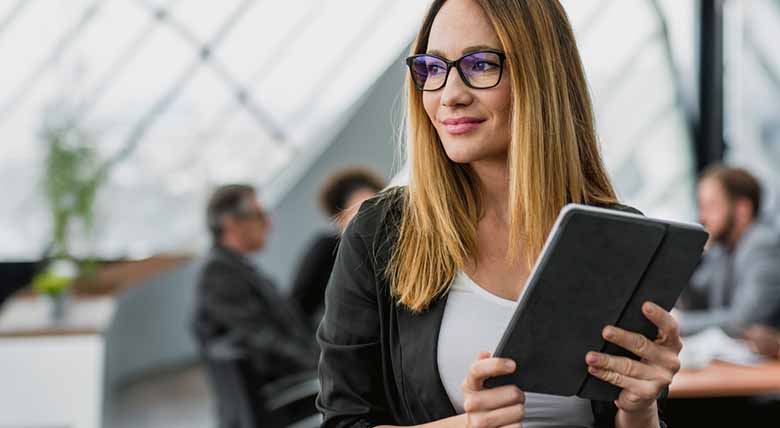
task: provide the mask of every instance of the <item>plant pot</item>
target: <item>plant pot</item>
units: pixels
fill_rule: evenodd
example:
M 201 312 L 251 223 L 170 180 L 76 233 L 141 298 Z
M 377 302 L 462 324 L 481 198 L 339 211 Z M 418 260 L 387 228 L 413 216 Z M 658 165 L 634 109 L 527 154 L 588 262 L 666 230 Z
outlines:
M 53 293 L 48 295 L 48 299 L 50 304 L 49 311 L 49 317 L 51 321 L 55 323 L 60 322 L 65 319 L 66 315 L 68 299 L 65 292 L 61 292 L 57 293 Z

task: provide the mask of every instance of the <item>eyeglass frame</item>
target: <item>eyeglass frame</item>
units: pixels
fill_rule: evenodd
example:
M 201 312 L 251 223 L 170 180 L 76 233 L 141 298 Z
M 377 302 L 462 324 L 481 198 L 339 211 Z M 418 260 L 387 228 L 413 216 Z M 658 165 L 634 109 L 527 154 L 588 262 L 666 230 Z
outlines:
M 468 53 L 455 60 L 450 61 L 440 56 L 432 54 L 417 54 L 407 57 L 405 61 L 411 75 L 412 82 L 419 91 L 430 92 L 437 91 L 445 87 L 449 77 L 450 70 L 455 67 L 461 79 L 467 87 L 478 90 L 481 89 L 490 89 L 496 87 L 501 81 L 503 74 L 506 54 L 500 51 L 491 49 L 485 49 Z M 467 57 L 479 53 L 489 53 L 496 54 L 499 59 L 499 75 L 495 84 L 485 87 L 476 87 L 472 85 L 460 66 L 460 62 Z M 416 80 L 414 79 L 413 62 L 415 59 L 423 56 L 432 57 L 441 60 L 447 65 L 445 77 L 441 85 L 435 89 L 425 89 L 417 84 Z

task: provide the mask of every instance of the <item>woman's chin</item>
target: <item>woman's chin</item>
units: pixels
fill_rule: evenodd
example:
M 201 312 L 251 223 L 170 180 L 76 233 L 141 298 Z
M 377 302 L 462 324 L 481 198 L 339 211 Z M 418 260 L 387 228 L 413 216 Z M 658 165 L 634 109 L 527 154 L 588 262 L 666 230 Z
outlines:
M 469 143 L 464 141 L 457 141 L 455 142 L 451 141 L 444 144 L 445 153 L 452 162 L 463 164 L 472 162 L 478 159 L 477 153 L 473 149 L 473 147 L 469 147 Z
M 475 160 L 473 157 L 459 154 L 451 155 L 448 154 L 448 157 L 452 162 L 460 164 L 467 164 L 472 162 Z

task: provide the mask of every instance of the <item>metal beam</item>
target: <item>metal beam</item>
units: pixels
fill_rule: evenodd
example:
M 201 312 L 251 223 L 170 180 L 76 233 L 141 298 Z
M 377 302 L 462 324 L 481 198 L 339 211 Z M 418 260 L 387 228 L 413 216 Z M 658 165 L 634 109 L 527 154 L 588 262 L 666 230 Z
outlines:
M 67 51 L 78 39 L 88 27 L 98 13 L 102 4 L 102 1 L 97 0 L 88 6 L 78 20 L 71 28 L 69 28 L 43 61 L 36 67 L 34 72 L 22 83 L 18 86 L 16 90 L 5 103 L 0 106 L 0 123 L 9 118 L 13 110 L 20 105 L 28 94 L 33 91 L 42 78 L 55 67 L 54 66 Z
M 342 60 L 349 57 L 356 50 L 356 46 L 360 46 L 367 40 L 369 35 L 375 32 L 377 27 L 381 21 L 387 19 L 388 11 L 393 7 L 397 7 L 401 2 L 386 0 L 379 4 L 373 12 L 370 18 L 365 21 L 349 41 L 341 46 L 341 49 L 334 54 L 333 58 L 343 59 L 333 61 L 328 68 L 320 73 L 320 77 L 313 86 L 316 90 L 307 100 L 305 104 L 299 107 L 283 120 L 286 126 L 291 126 L 302 121 L 313 113 L 317 104 L 334 80 L 332 77 L 334 75 L 344 67 Z
M 675 97 L 677 106 L 681 109 L 685 122 L 687 134 L 692 142 L 696 142 L 696 121 L 692 111 L 694 102 L 687 96 L 684 88 L 682 75 L 680 69 L 674 56 L 669 27 L 661 6 L 659 0 L 649 0 L 650 5 L 655 14 L 659 24 L 660 38 L 663 47 L 663 51 L 672 77 L 675 90 Z
M 146 133 L 179 96 L 190 83 L 198 71 L 207 61 L 213 52 L 235 26 L 239 20 L 245 16 L 248 9 L 256 0 L 244 0 L 239 5 L 221 25 L 208 42 L 201 47 L 200 54 L 180 75 L 133 127 L 125 140 L 123 147 L 103 165 L 103 170 L 106 171 L 129 156 L 141 142 Z
M 724 53 L 723 38 L 724 29 L 723 24 L 724 0 L 700 0 L 699 67 L 699 117 L 696 142 L 696 160 L 697 172 L 701 173 L 708 165 L 722 161 L 725 153 L 724 126 L 724 76 L 723 57 Z
M 128 46 L 114 61 L 107 70 L 102 74 L 97 83 L 87 94 L 75 110 L 73 121 L 76 126 L 88 117 L 92 110 L 120 77 L 126 69 L 126 68 L 137 56 L 145 45 L 160 27 L 160 21 L 164 21 L 169 15 L 171 9 L 178 0 L 168 0 L 167 4 L 156 6 L 155 13 L 150 16 L 150 21 L 138 32 L 133 40 Z
M 11 9 L 9 13 L 0 21 L 0 34 L 7 30 L 23 11 L 27 7 L 34 2 L 31 0 L 19 0 Z
M 258 62 L 258 67 L 252 73 L 244 85 L 247 88 L 239 92 L 220 108 L 218 113 L 204 129 L 200 135 L 205 141 L 217 139 L 224 131 L 236 114 L 242 110 L 246 104 L 246 94 L 251 92 L 250 88 L 260 86 L 268 77 L 283 61 L 274 60 L 288 54 L 289 47 L 304 33 L 299 29 L 306 28 L 317 17 L 325 3 L 321 0 L 315 4 L 308 7 L 306 11 L 287 31 L 274 48 L 269 50 Z M 295 147 L 287 145 L 290 150 L 297 151 Z
M 249 89 L 236 78 L 232 74 L 226 66 L 216 58 L 213 47 L 203 44 L 195 32 L 189 29 L 185 24 L 178 21 L 171 15 L 164 23 L 194 48 L 201 51 L 203 60 L 236 96 L 242 106 L 262 129 L 267 132 L 273 137 L 273 141 L 280 146 L 284 144 L 286 137 L 284 130 L 273 118 L 271 113 L 255 102 Z

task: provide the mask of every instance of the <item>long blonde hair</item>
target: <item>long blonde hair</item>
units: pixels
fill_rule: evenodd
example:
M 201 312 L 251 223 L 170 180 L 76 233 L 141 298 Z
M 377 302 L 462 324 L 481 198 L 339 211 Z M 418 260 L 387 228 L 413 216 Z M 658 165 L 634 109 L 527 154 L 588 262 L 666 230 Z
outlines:
M 567 203 L 606 204 L 616 202 L 616 196 L 601 159 L 593 121 L 593 113 L 583 68 L 570 24 L 564 10 L 557 0 L 474 0 L 481 6 L 498 36 L 506 56 L 505 77 L 511 79 L 511 139 L 508 152 L 509 190 L 509 263 L 525 262 L 530 267 L 538 256 L 546 238 L 561 208 Z M 408 101 L 407 117 L 410 149 L 410 182 L 405 197 L 398 239 L 385 273 L 391 284 L 392 291 L 399 303 L 416 312 L 424 310 L 448 289 L 457 271 L 478 254 L 477 225 L 482 208 L 478 183 L 469 165 L 452 162 L 447 156 L 436 131 L 423 108 L 422 97 L 407 74 L 406 82 Z M 435 0 L 429 9 L 412 49 L 412 54 L 425 53 L 434 18 L 446 0 Z M 525 257 L 520 259 L 521 245 L 524 245 Z

